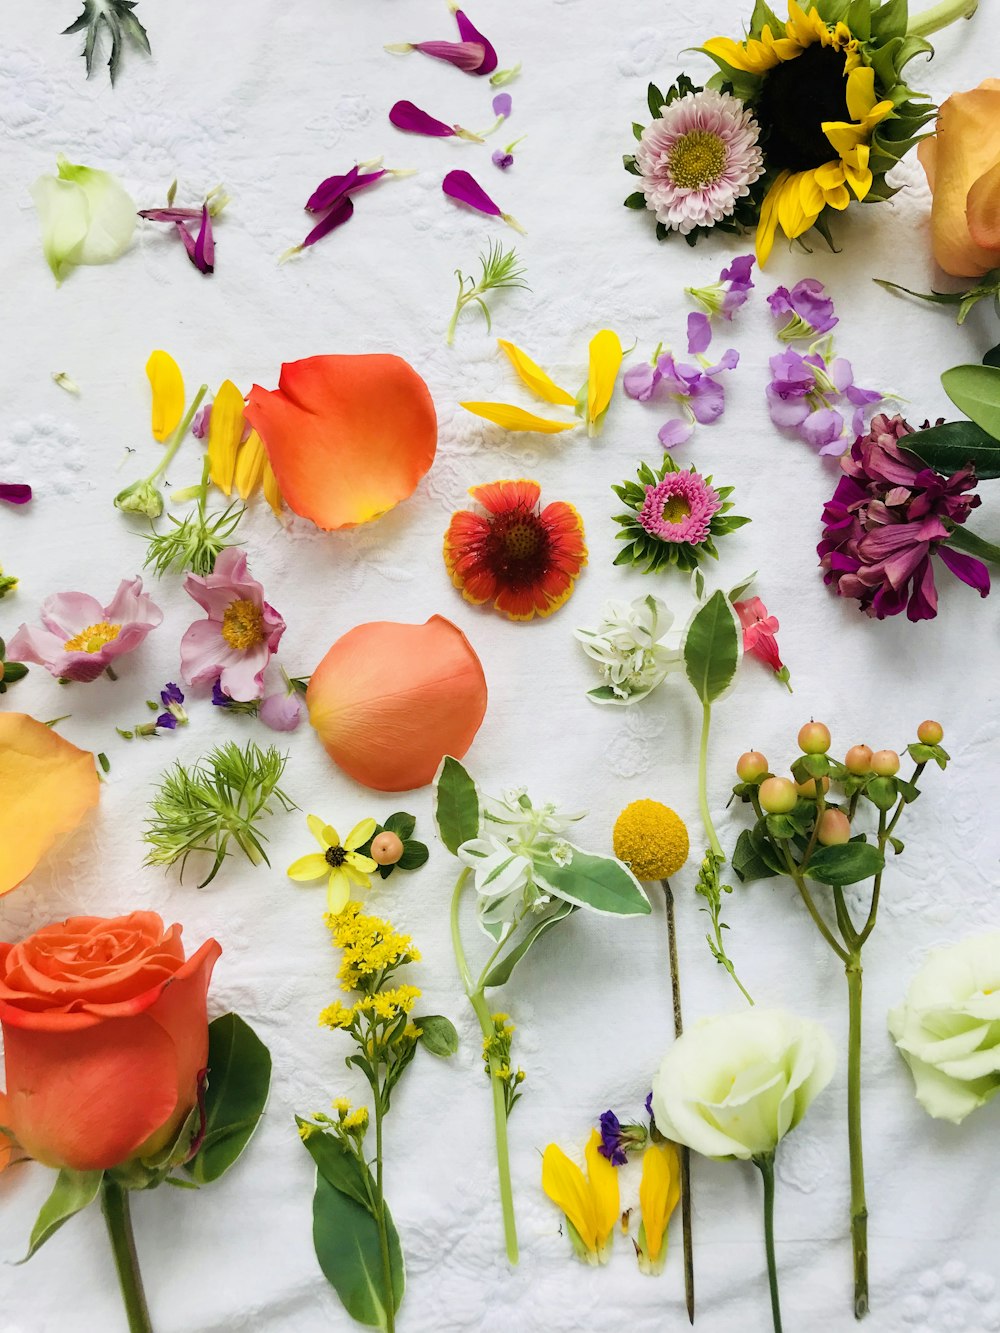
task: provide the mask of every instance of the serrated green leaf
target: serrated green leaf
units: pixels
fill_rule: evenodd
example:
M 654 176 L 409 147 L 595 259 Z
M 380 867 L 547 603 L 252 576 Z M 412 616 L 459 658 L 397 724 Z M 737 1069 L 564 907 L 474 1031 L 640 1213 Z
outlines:
M 535 924 L 510 951 L 497 962 L 484 980 L 484 989 L 497 987 L 506 983 L 509 979 L 514 969 L 540 937 L 561 921 L 577 910 L 573 903 L 563 900 L 559 900 L 549 914 Z
M 721 696 L 733 681 L 740 660 L 741 640 L 735 616 L 727 596 L 718 589 L 695 614 L 691 621 L 685 638 L 684 659 L 687 676 L 702 703 L 708 705 Z
M 863 841 L 853 841 L 841 845 L 817 848 L 811 857 L 804 871 L 808 878 L 819 882 L 841 887 L 871 878 L 884 868 L 884 857 L 877 847 Z
M 459 1043 L 458 1034 L 453 1023 L 447 1017 L 440 1015 L 414 1016 L 412 1020 L 421 1033 L 420 1040 L 428 1052 L 440 1058 L 448 1058 L 456 1053 Z
M 313 1203 L 313 1238 L 316 1255 L 324 1275 L 334 1288 L 348 1313 L 358 1323 L 385 1331 L 388 1326 L 388 1309 L 398 1310 L 402 1300 L 405 1283 L 404 1263 L 398 1235 L 386 1205 L 385 1212 L 387 1227 L 391 1292 L 386 1289 L 378 1226 L 373 1216 L 352 1197 L 342 1192 L 319 1173 Z
M 441 840 L 449 851 L 454 855 L 463 843 L 478 837 L 480 822 L 480 809 L 478 792 L 474 781 L 458 760 L 447 755 L 442 761 L 435 782 L 435 817 Z
M 207 1183 L 220 1177 L 239 1158 L 256 1128 L 267 1100 L 271 1074 L 271 1054 L 253 1030 L 235 1013 L 221 1015 L 209 1025 L 208 1081 L 205 1096 L 205 1127 L 203 1140 L 196 1154 L 184 1168 L 198 1183 Z
M 103 1170 L 80 1172 L 63 1169 L 59 1171 L 53 1190 L 42 1207 L 31 1233 L 28 1251 L 21 1263 L 27 1262 L 49 1238 L 76 1214 L 93 1202 L 99 1193 L 103 1177 Z

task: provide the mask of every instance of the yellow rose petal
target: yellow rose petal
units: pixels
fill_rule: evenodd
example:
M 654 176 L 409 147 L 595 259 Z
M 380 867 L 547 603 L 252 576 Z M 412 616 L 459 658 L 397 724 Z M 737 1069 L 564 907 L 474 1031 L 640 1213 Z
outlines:
M 184 413 L 185 403 L 185 392 L 182 374 L 175 360 L 164 350 L 156 350 L 150 356 L 145 367 L 152 391 L 152 404 L 151 427 L 154 438 L 163 443 L 174 433 Z
M 575 401 L 572 395 L 552 381 L 545 371 L 521 350 L 507 340 L 497 339 L 498 345 L 507 355 L 516 373 L 523 383 L 538 397 L 551 403 L 573 406 Z
M 541 417 L 513 405 L 489 402 L 462 402 L 460 406 L 480 417 L 490 421 L 509 431 L 527 431 L 552 434 L 575 428 L 579 423 L 553 420 Z
M 549 1144 L 543 1153 L 542 1176 L 542 1188 L 551 1201 L 563 1212 L 576 1231 L 587 1250 L 596 1254 L 597 1246 L 597 1219 L 593 1196 L 582 1172 L 556 1144 Z
M 239 446 L 234 473 L 235 487 L 243 500 L 248 499 L 260 485 L 263 479 L 266 456 L 263 443 L 256 431 L 252 431 L 246 441 Z

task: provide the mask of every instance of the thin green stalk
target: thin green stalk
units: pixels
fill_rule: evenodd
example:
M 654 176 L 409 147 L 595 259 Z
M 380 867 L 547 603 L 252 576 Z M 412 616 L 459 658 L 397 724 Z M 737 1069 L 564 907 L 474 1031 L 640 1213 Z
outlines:
M 195 416 L 208 390 L 207 384 L 203 384 L 199 389 L 191 405 L 166 448 L 159 464 L 146 479 L 149 483 L 155 481 L 168 467 L 188 432 Z
M 861 1320 L 869 1311 L 868 1273 L 867 1220 L 863 1155 L 861 1109 L 861 1028 L 862 1006 L 862 968 L 860 950 L 851 954 L 846 966 L 849 1000 L 848 1105 L 851 1193 L 851 1226 L 854 1272 L 854 1301 L 855 1317 Z
M 102 1209 L 110 1239 L 130 1333 L 152 1333 L 152 1326 L 146 1301 L 131 1222 L 128 1192 L 105 1174 L 101 1188 Z
M 805 905 L 821 934 L 833 951 L 846 963 L 849 955 L 837 941 L 819 911 L 796 864 L 788 851 L 785 840 L 775 840 L 781 848 L 786 861 L 787 871 L 795 884 Z
M 942 0 L 942 2 L 917 14 L 909 23 L 907 29 L 907 36 L 926 37 L 960 19 L 971 19 L 978 9 L 978 0 Z
M 758 1155 L 753 1160 L 762 1175 L 764 1191 L 764 1223 L 765 1243 L 774 1333 L 782 1333 L 782 1329 L 777 1272 L 774 1244 L 773 1222 L 774 1216 L 774 1152 Z
M 386 1223 L 383 1183 L 383 1169 L 382 1136 L 384 1111 L 382 1094 L 377 1089 L 374 1101 L 376 1136 L 376 1199 L 377 1219 L 386 1301 L 385 1307 L 386 1321 L 386 1333 L 394 1333 L 395 1327 L 394 1298 L 392 1272 Z
M 690 1322 L 694 1323 L 695 1300 L 694 1293 L 693 1244 L 692 1225 L 692 1201 L 690 1175 L 690 1155 L 688 1147 L 680 1146 L 682 1225 L 686 1306 Z M 671 980 L 673 1019 L 675 1038 L 680 1038 L 683 1032 L 683 1024 L 673 891 L 667 879 L 662 879 L 661 884 L 664 893 L 667 923 L 669 965 Z
M 725 859 L 725 855 L 715 830 L 709 807 L 707 792 L 707 761 L 708 745 L 711 721 L 711 704 L 706 702 L 703 706 L 703 714 L 699 754 L 699 805 L 702 822 L 709 840 L 709 846 L 715 854 Z

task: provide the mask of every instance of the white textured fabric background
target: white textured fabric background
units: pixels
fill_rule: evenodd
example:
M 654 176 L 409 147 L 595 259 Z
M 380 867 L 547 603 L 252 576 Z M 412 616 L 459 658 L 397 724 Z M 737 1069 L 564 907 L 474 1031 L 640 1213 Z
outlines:
M 0 116 L 6 136 L 0 210 L 4 296 L 0 479 L 30 481 L 38 498 L 24 513 L 0 513 L 0 559 L 22 584 L 0 607 L 0 633 L 8 638 L 52 590 L 79 587 L 104 598 L 141 567 L 144 545 L 110 500 L 154 458 L 143 363 L 159 345 L 175 354 L 189 383 L 275 386 L 281 361 L 324 352 L 395 351 L 427 378 L 441 419 L 438 461 L 414 497 L 375 525 L 338 536 L 277 524 L 261 504 L 242 526 L 252 568 L 289 624 L 279 658 L 293 674 L 308 673 L 339 634 L 365 620 L 453 617 L 479 650 L 490 685 L 490 711 L 466 762 L 487 789 L 513 784 L 591 811 L 579 841 L 602 847 L 623 804 L 647 794 L 678 808 L 698 845 L 695 699 L 676 679 L 637 709 L 600 711 L 583 697 L 594 677 L 570 630 L 596 621 L 604 599 L 655 591 L 684 613 L 686 581 L 613 571 L 612 484 L 658 456 L 659 412 L 616 395 L 601 438 L 508 436 L 458 409 L 459 398 L 523 398 L 477 315 L 463 316 L 454 350 L 443 344 L 457 265 L 469 272 L 487 238 L 514 235 L 444 199 L 443 172 L 466 166 L 528 230 L 518 244 L 532 288 L 495 301 L 495 333 L 512 339 L 573 389 L 583 379 L 588 337 L 607 324 L 644 357 L 661 338 L 682 348 L 688 286 L 711 281 L 740 244 L 657 245 L 648 217 L 623 210 L 631 119 L 645 119 L 645 84 L 709 70 L 688 48 L 713 33 L 737 34 L 750 6 L 728 0 L 690 6 L 575 0 L 469 4 L 506 66 L 523 60 L 510 125 L 486 148 L 400 136 L 385 117 L 400 96 L 475 129 L 490 124 L 488 84 L 428 59 L 385 55 L 383 42 L 449 36 L 453 23 L 437 0 L 300 0 L 299 5 L 142 0 L 154 59 L 126 50 L 119 86 L 85 78 L 76 38 L 59 37 L 78 3 L 7 6 L 0 60 Z M 711 773 L 712 805 L 730 850 L 742 821 L 724 814 L 734 758 L 752 745 L 787 763 L 799 724 L 813 714 L 828 721 L 840 752 L 858 740 L 901 749 L 924 716 L 941 716 L 954 766 L 926 774 L 925 795 L 901 828 L 908 850 L 888 876 L 880 925 L 866 952 L 865 1105 L 874 1333 L 979 1333 L 999 1329 L 995 1105 L 957 1129 L 924 1116 L 884 1022 L 927 948 L 997 924 L 996 595 L 986 602 L 941 571 L 941 615 L 929 624 L 869 622 L 827 593 L 815 565 L 819 513 L 837 469 L 770 425 L 762 396 L 774 343 L 763 296 L 778 283 L 818 275 L 838 302 L 837 344 L 863 384 L 895 388 L 915 421 L 950 411 L 937 374 L 997 341 L 983 309 L 960 331 L 946 313 L 897 301 L 871 283 L 873 274 L 928 288 L 928 191 L 914 159 L 895 204 L 854 210 L 836 227 L 842 254 L 777 252 L 731 332 L 742 363 L 727 379 L 728 413 L 678 454 L 729 484 L 753 524 L 725 542 L 720 581 L 756 569 L 796 691 L 791 697 L 751 660 L 716 714 Z M 174 757 L 191 760 L 227 736 L 272 736 L 196 700 L 188 729 L 152 742 L 125 744 L 113 730 L 146 718 L 143 700 L 178 675 L 177 645 L 196 608 L 172 575 L 152 587 L 166 620 L 112 681 L 62 689 L 39 668 L 1 702 L 44 718 L 71 711 L 61 733 L 113 761 L 98 815 L 0 906 L 0 938 L 14 939 L 64 914 L 149 908 L 184 924 L 189 949 L 214 933 L 224 946 L 210 1003 L 240 1011 L 272 1048 L 276 1078 L 262 1131 L 232 1174 L 197 1197 L 165 1188 L 134 1200 L 137 1235 L 155 1326 L 164 1333 L 351 1328 L 317 1267 L 310 1240 L 312 1169 L 291 1120 L 361 1086 L 343 1064 L 347 1042 L 315 1024 L 336 985 L 319 893 L 292 887 L 283 867 L 308 848 L 307 809 L 343 827 L 405 807 L 431 842 L 430 793 L 393 797 L 362 791 L 331 766 L 307 725 L 290 738 L 286 787 L 303 811 L 271 818 L 272 870 L 233 860 L 207 891 L 142 865 L 141 823 L 152 783 Z M 602 1109 L 638 1114 L 670 1030 L 663 915 L 619 924 L 580 913 L 534 951 L 498 1004 L 512 1013 L 528 1081 L 510 1127 L 523 1260 L 515 1273 L 503 1262 L 488 1087 L 450 951 L 446 916 L 455 863 L 436 845 L 428 867 L 375 889 L 371 901 L 415 935 L 427 1008 L 452 1015 L 463 1046 L 450 1064 L 419 1056 L 399 1089 L 387 1133 L 387 1189 L 409 1264 L 400 1333 L 651 1330 L 685 1325 L 679 1228 L 665 1274 L 644 1279 L 622 1237 L 608 1269 L 578 1265 L 539 1184 L 541 1148 L 553 1139 L 576 1152 Z M 438 552 L 448 518 L 469 485 L 526 474 L 582 510 L 592 559 L 570 603 L 547 622 L 518 626 L 467 605 L 450 586 Z M 780 1153 L 777 1234 L 786 1329 L 843 1333 L 852 1328 L 844 1060 L 836 1079 Z M 114 267 L 79 270 L 58 290 L 44 264 L 28 186 L 60 153 L 119 174 L 141 208 L 158 204 L 175 175 L 185 204 L 222 181 L 234 199 L 217 229 L 217 273 L 202 279 L 167 228 L 148 226 Z M 823 1020 L 844 1050 L 847 1000 L 836 963 L 783 881 L 737 891 L 727 902 L 731 953 L 755 998 Z M 758 1175 L 749 1167 L 695 1161 L 697 1313 L 700 1333 L 769 1330 Z M 0 1331 L 84 1333 L 125 1327 L 100 1214 L 77 1217 L 24 1268 L 0 1267 Z M 275 259 L 308 228 L 302 204 L 321 178 L 377 154 L 420 173 L 360 195 L 353 222 L 284 268 Z M 975 21 L 937 37 L 938 57 L 912 77 L 938 98 L 994 74 L 1000 22 L 988 3 Z M 704 946 L 690 866 L 676 878 L 687 1020 L 743 1004 Z M 17 1259 L 52 1176 L 28 1166 L 0 1178 L 0 1257 Z M 996 541 L 1000 522 L 990 485 L 972 526 Z M 173 487 L 197 480 L 197 449 L 188 444 L 169 473 Z M 491 167 L 490 148 L 527 134 L 509 173 Z M 54 387 L 50 372 L 67 371 L 83 388 L 78 400 Z M 635 1202 L 637 1166 L 623 1176 L 623 1203 Z

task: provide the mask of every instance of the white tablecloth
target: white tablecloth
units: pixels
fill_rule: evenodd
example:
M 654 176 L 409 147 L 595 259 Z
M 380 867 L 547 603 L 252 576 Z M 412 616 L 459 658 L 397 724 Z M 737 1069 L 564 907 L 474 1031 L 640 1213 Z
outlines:
M 141 1 L 154 59 L 127 50 L 114 92 L 102 72 L 86 83 L 77 38 L 60 37 L 77 4 L 8 5 L 0 48 L 0 113 L 6 133 L 0 213 L 4 275 L 0 479 L 30 481 L 38 497 L 26 513 L 0 513 L 0 558 L 23 582 L 0 607 L 0 633 L 8 637 L 52 590 L 80 587 L 103 598 L 141 566 L 144 544 L 110 500 L 154 458 L 143 364 L 155 346 L 171 350 L 189 382 L 276 385 L 280 362 L 323 352 L 396 351 L 429 381 L 441 421 L 438 460 L 412 499 L 369 528 L 333 536 L 277 522 L 261 504 L 242 526 L 253 570 L 289 624 L 279 658 L 293 674 L 308 673 L 337 636 L 362 621 L 448 615 L 466 631 L 486 666 L 491 706 L 467 762 L 486 789 L 514 784 L 592 811 L 580 840 L 604 848 L 617 812 L 647 794 L 678 809 L 698 843 L 695 700 L 677 679 L 637 709 L 600 711 L 583 697 L 594 677 L 570 630 L 596 621 L 604 599 L 656 591 L 683 613 L 689 604 L 685 580 L 615 571 L 612 484 L 658 456 L 659 412 L 616 395 L 601 438 L 507 436 L 459 409 L 460 398 L 524 398 L 477 314 L 463 316 L 454 350 L 444 345 L 457 265 L 470 272 L 486 239 L 513 235 L 444 199 L 439 182 L 448 168 L 469 167 L 528 231 L 518 244 L 532 289 L 495 301 L 495 333 L 509 337 L 575 390 L 593 331 L 610 325 L 645 358 L 661 338 L 682 349 L 687 286 L 708 282 L 747 243 L 656 244 L 648 217 L 622 209 L 632 119 L 645 119 L 645 84 L 710 70 L 688 47 L 717 32 L 738 34 L 750 8 L 727 0 L 683 7 L 591 0 L 480 1 L 471 12 L 509 65 L 523 60 L 510 123 L 490 146 L 527 134 L 509 173 L 491 167 L 488 148 L 400 136 L 385 117 L 397 97 L 476 129 L 490 123 L 488 86 L 424 57 L 385 55 L 383 43 L 450 35 L 449 13 L 433 0 L 303 0 L 297 5 Z M 731 332 L 742 363 L 727 379 L 728 412 L 680 454 L 729 484 L 753 524 L 725 543 L 720 582 L 759 569 L 758 590 L 778 617 L 794 696 L 751 661 L 716 714 L 710 789 L 723 840 L 731 849 L 743 817 L 724 813 L 734 758 L 752 745 L 787 763 L 801 721 L 825 718 L 840 750 L 859 740 L 901 749 L 925 715 L 942 717 L 954 766 L 928 773 L 866 957 L 865 1088 L 873 1333 L 1000 1330 L 996 1106 L 956 1129 L 923 1114 L 884 1023 L 927 948 L 997 924 L 996 596 L 985 603 L 942 570 L 940 616 L 930 623 L 869 622 L 823 587 L 813 552 L 837 467 L 771 427 L 762 396 L 775 343 L 763 296 L 777 284 L 813 274 L 828 283 L 841 317 L 836 342 L 862 382 L 898 391 L 912 420 L 952 413 L 937 375 L 996 341 L 984 308 L 958 330 L 947 313 L 892 299 L 871 277 L 929 288 L 928 190 L 913 158 L 894 204 L 853 210 L 835 229 L 841 253 L 778 250 Z M 62 733 L 112 759 L 98 815 L 0 906 L 0 938 L 14 939 L 62 915 L 148 908 L 184 923 L 189 948 L 214 933 L 225 947 L 210 1002 L 240 1011 L 272 1049 L 276 1077 L 261 1132 L 231 1175 L 197 1197 L 164 1188 L 133 1202 L 150 1304 L 161 1333 L 344 1329 L 352 1325 L 317 1268 L 310 1237 L 312 1167 L 291 1120 L 361 1086 L 343 1064 L 348 1043 L 315 1023 L 336 988 L 320 893 L 291 886 L 283 868 L 310 845 L 301 812 L 270 819 L 271 870 L 233 860 L 208 890 L 143 867 L 142 819 L 153 782 L 175 756 L 191 761 L 221 739 L 263 733 L 196 700 L 187 730 L 128 745 L 113 730 L 147 718 L 143 701 L 178 673 L 177 642 L 195 612 L 174 575 L 152 584 L 166 621 L 112 681 L 63 689 L 39 669 L 1 701 L 45 719 L 70 712 Z M 523 1258 L 515 1273 L 503 1262 L 490 1107 L 477 1032 L 458 985 L 446 924 L 454 864 L 438 844 L 426 869 L 379 886 L 371 900 L 415 935 L 427 1008 L 453 1016 L 463 1044 L 450 1064 L 420 1055 L 398 1091 L 387 1133 L 387 1189 L 409 1264 L 400 1333 L 657 1329 L 684 1324 L 679 1228 L 664 1276 L 642 1278 L 626 1239 L 600 1272 L 579 1266 L 540 1187 L 540 1150 L 553 1139 L 577 1153 L 601 1110 L 638 1114 L 670 1031 L 663 914 L 619 923 L 581 913 L 534 952 L 504 996 L 529 1080 L 509 1126 Z M 524 474 L 582 510 L 592 559 L 570 603 L 547 622 L 518 626 L 462 602 L 439 558 L 442 532 L 469 485 Z M 787 1330 L 851 1329 L 844 1059 L 832 1086 L 781 1150 L 776 1232 Z M 222 181 L 234 198 L 217 228 L 217 274 L 200 278 L 167 228 L 148 226 L 114 267 L 78 271 L 58 290 L 43 261 L 28 186 L 60 153 L 119 174 L 141 207 L 157 205 L 175 176 L 185 203 Z M 740 889 L 726 903 L 731 953 L 756 999 L 821 1019 L 845 1050 L 847 995 L 836 964 L 784 881 Z M 756 1172 L 697 1159 L 694 1170 L 698 1330 L 754 1333 L 770 1328 Z M 94 1209 L 66 1226 L 25 1268 L 0 1267 L 1 1333 L 88 1333 L 125 1327 L 100 1216 Z M 333 767 L 308 726 L 288 739 L 287 792 L 340 827 L 403 807 L 433 842 L 429 791 L 394 798 L 360 790 Z M 276 257 L 304 235 L 303 202 L 321 178 L 379 154 L 420 174 L 361 195 L 352 224 L 282 268 Z M 743 1004 L 704 946 L 692 861 L 676 879 L 687 1019 Z M 997 17 L 988 4 L 974 22 L 939 36 L 935 61 L 912 77 L 938 99 L 996 73 Z M 31 1166 L 0 1177 L 0 1256 L 16 1260 L 53 1177 Z M 197 453 L 189 444 L 169 472 L 173 487 L 197 480 Z M 996 540 L 1000 527 L 990 485 L 974 527 Z M 68 372 L 83 389 L 74 399 L 52 384 L 51 372 Z M 635 1165 L 623 1175 L 623 1202 L 636 1202 Z

